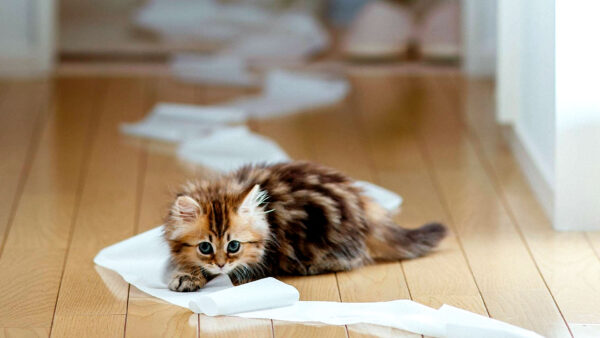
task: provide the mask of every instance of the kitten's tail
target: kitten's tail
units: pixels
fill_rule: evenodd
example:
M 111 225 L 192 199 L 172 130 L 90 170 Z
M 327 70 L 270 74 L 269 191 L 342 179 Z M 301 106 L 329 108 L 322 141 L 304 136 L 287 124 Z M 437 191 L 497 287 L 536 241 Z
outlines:
M 447 234 L 447 228 L 443 225 L 439 223 L 429 223 L 415 229 L 408 229 L 402 228 L 397 225 L 388 217 L 376 217 L 379 219 L 373 219 L 369 217 L 371 231 L 367 239 L 367 244 L 371 257 L 375 260 L 392 260 L 416 258 L 425 254 L 435 248 L 438 244 Z

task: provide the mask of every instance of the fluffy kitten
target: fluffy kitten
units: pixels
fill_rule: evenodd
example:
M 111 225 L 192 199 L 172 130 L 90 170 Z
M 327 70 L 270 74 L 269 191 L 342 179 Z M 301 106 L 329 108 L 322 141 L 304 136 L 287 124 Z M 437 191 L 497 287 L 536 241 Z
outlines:
M 379 260 L 394 260 L 418 257 L 431 250 L 446 235 L 446 228 L 442 224 L 432 223 L 413 230 L 404 229 L 394 223 L 387 211 L 364 195 L 351 179 L 336 170 L 309 162 L 293 162 L 271 165 L 247 166 L 213 181 L 202 181 L 187 184 L 174 202 L 167 218 L 164 235 L 170 246 L 173 263 L 176 269 L 168 288 L 177 291 L 195 291 L 217 274 L 226 273 L 236 285 L 264 277 L 284 274 L 307 275 L 352 269 Z

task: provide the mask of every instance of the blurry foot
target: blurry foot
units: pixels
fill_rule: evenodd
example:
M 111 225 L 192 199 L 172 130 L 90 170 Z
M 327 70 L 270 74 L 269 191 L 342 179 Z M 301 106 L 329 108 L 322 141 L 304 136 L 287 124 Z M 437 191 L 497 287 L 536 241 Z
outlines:
M 406 52 L 412 36 L 413 16 L 409 9 L 403 6 L 385 1 L 374 1 L 366 3 L 352 23 L 342 43 L 342 51 L 349 57 L 353 58 L 372 59 L 391 58 L 403 56 Z
M 434 1 L 426 10 L 423 14 L 417 28 L 416 37 L 420 45 L 420 50 L 422 55 L 425 59 L 446 60 L 457 60 L 460 56 L 460 6 L 459 1 L 454 0 Z

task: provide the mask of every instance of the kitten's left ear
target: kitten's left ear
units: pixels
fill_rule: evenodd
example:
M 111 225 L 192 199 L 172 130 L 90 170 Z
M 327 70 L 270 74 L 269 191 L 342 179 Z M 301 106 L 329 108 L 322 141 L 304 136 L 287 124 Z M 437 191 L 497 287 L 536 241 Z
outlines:
M 190 222 L 194 221 L 197 217 L 200 211 L 200 205 L 192 198 L 188 196 L 183 195 L 178 197 L 173 205 L 171 210 L 173 216 L 180 220 L 184 222 Z
M 264 203 L 268 197 L 267 193 L 259 188 L 261 187 L 257 184 L 252 187 L 252 188 L 246 195 L 240 206 L 238 210 L 241 213 L 252 213 L 260 208 L 262 203 Z

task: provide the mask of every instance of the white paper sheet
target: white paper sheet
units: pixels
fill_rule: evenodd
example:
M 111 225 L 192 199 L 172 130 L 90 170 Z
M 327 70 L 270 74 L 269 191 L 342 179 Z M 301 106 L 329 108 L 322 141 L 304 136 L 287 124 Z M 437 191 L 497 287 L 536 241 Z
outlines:
M 240 3 L 227 3 L 211 0 L 152 0 L 140 7 L 134 16 L 134 22 L 139 26 L 156 32 L 168 39 L 188 41 L 191 46 L 194 41 L 203 41 L 218 42 L 219 50 L 208 55 L 191 54 L 175 56 L 170 63 L 174 75 L 188 82 L 242 86 L 253 86 L 259 84 L 259 77 L 249 69 L 255 65 L 280 64 L 300 61 L 326 48 L 329 44 L 329 35 L 317 19 L 308 12 L 298 10 L 283 11 L 269 10 L 262 5 Z
M 399 208 L 403 201 L 402 197 L 395 193 L 386 189 L 371 183 L 364 181 L 356 181 L 355 184 L 363 189 L 365 195 L 369 196 L 371 198 L 380 205 L 389 211 L 392 212 L 398 211 L 398 207 Z
M 136 25 L 159 34 L 164 38 L 171 40 L 215 42 L 226 45 L 218 53 L 241 57 L 246 60 L 258 58 L 302 58 L 324 49 L 329 45 L 329 35 L 317 19 L 307 11 L 297 9 L 286 11 L 268 10 L 265 6 L 240 2 L 228 3 L 212 0 L 153 0 L 145 3 L 134 13 L 133 20 Z
M 259 7 L 240 3 L 234 4 L 227 4 L 214 0 L 152 0 L 147 2 L 134 13 L 133 20 L 136 25 L 159 34 L 164 38 L 172 40 L 191 40 L 229 42 L 265 29 L 275 18 L 275 14 Z
M 246 87 L 257 86 L 261 84 L 260 77 L 256 74 L 248 70 L 247 62 L 239 56 L 218 54 L 216 55 L 176 54 L 171 60 L 170 63 L 171 70 L 175 76 L 187 82 Z
M 168 290 L 167 285 L 171 273 L 169 265 L 169 249 L 162 237 L 162 227 L 158 227 L 103 249 L 93 260 L 98 265 L 116 271 L 128 282 L 144 292 L 173 304 L 210 315 L 229 314 L 246 318 L 261 318 L 297 322 L 306 322 L 339 325 L 362 323 L 387 326 L 435 337 L 490 337 L 495 338 L 542 337 L 532 332 L 446 305 L 436 310 L 409 300 L 368 303 L 352 303 L 297 301 L 298 293 L 293 287 L 271 278 L 233 287 L 226 275 L 219 276 L 211 281 L 203 288 L 196 292 L 181 293 Z
M 235 41 L 221 51 L 220 54 L 231 55 L 237 56 L 247 60 L 250 66 L 253 62 L 263 63 L 267 61 L 274 62 L 285 60 L 299 60 L 307 57 L 325 49 L 329 44 L 329 37 L 326 31 L 323 27 L 313 16 L 303 12 L 296 11 L 294 12 L 284 12 L 274 17 L 273 22 L 269 24 L 269 28 L 255 34 L 251 34 Z
M 238 109 L 227 107 L 202 106 L 170 103 L 158 103 L 152 110 L 143 120 L 135 123 L 126 123 L 121 125 L 121 132 L 135 136 L 156 139 L 171 142 L 179 142 L 185 140 L 196 138 L 201 138 L 211 134 L 212 132 L 229 124 L 240 123 L 246 121 L 246 113 Z
M 479 315 L 445 304 L 437 312 L 437 317 L 446 322 L 445 329 L 445 336 L 449 338 L 477 338 L 481 337 L 492 338 L 519 337 L 529 337 L 533 338 L 541 336 L 536 333 L 493 319 Z
M 244 165 L 252 163 L 276 163 L 290 160 L 287 154 L 273 141 L 261 135 L 251 132 L 246 126 L 237 126 L 239 127 L 224 128 L 216 130 L 204 137 L 189 139 L 181 143 L 177 151 L 177 155 L 184 160 L 203 165 L 221 172 L 227 172 L 238 168 Z
M 222 105 L 219 107 L 243 110 L 252 118 L 266 118 L 284 115 L 304 110 L 313 109 L 320 106 L 333 104 L 343 99 L 349 93 L 349 86 L 347 81 L 343 79 L 331 79 L 323 76 L 278 70 L 274 70 L 267 73 L 265 85 L 262 95 L 254 96 L 244 97 Z

